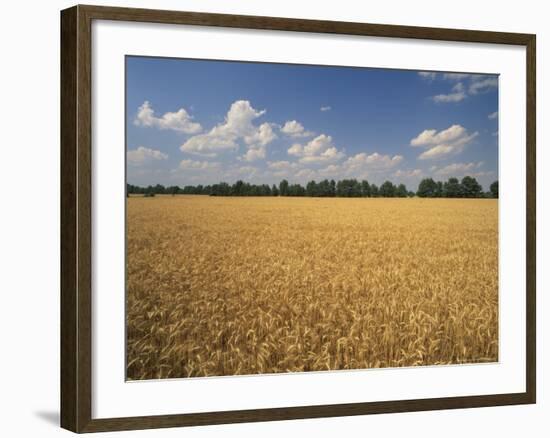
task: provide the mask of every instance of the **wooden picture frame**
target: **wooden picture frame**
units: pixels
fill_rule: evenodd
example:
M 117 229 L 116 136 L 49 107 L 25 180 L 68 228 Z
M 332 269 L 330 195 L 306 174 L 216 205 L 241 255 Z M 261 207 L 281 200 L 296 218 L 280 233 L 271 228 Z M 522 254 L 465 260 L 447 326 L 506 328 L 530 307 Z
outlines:
M 325 21 L 265 17 L 88 6 L 76 6 L 61 12 L 61 427 L 76 432 L 92 432 L 295 419 L 479 407 L 536 403 L 536 288 L 535 281 L 536 251 L 535 247 L 536 189 L 535 143 L 536 137 L 536 79 L 535 75 L 536 35 L 526 34 Z M 91 28 L 92 20 L 105 20 L 286 31 L 448 41 L 517 45 L 526 47 L 526 121 L 527 168 L 526 219 L 527 223 L 526 248 L 526 391 L 519 393 L 325 405 L 121 418 L 92 419 L 92 294 L 91 281 L 92 213 L 92 158 L 91 154 L 92 108 L 91 73 L 92 69 Z

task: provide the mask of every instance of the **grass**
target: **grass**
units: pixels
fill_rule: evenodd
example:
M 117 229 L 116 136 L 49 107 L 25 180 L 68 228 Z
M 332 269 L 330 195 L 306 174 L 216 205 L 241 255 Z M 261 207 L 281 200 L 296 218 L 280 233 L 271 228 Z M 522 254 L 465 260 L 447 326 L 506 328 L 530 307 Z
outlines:
M 128 197 L 127 276 L 127 376 L 129 380 L 206 376 L 490 362 L 498 361 L 498 200 L 291 198 L 216 198 L 200 196 L 159 196 L 152 198 Z

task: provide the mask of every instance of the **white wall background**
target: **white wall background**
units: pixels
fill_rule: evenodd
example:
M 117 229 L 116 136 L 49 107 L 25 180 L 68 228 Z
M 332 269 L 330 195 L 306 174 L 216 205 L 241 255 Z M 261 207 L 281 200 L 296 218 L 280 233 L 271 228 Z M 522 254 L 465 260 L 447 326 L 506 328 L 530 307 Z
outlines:
M 34 437 L 69 436 L 69 432 L 58 429 L 59 379 L 59 44 L 59 10 L 73 5 L 71 1 L 51 0 L 46 1 L 5 2 L 0 20 L 0 121 L 0 182 L 2 200 L 0 214 L 0 373 L 0 435 L 11 437 Z M 542 316 L 548 311 L 544 293 L 550 285 L 546 259 L 550 246 L 550 233 L 543 223 L 550 223 L 548 178 L 543 173 L 550 156 L 543 146 L 548 140 L 550 129 L 542 122 L 549 119 L 550 89 L 544 80 L 550 76 L 549 60 L 550 31 L 545 2 L 530 0 L 519 2 L 463 0 L 457 3 L 426 0 L 407 1 L 361 2 L 350 0 L 315 2 L 284 0 L 265 2 L 249 0 L 181 0 L 112 0 L 105 2 L 89 1 L 94 4 L 321 19 L 537 33 L 538 118 L 538 346 L 539 350 L 538 405 L 507 407 L 279 422 L 104 434 L 108 436 L 168 437 L 172 436 L 205 437 L 353 436 L 368 434 L 372 436 L 473 437 L 483 436 L 514 437 L 520 436 L 543 437 L 550 405 L 550 388 L 545 378 L 544 368 L 549 362 L 548 351 L 541 348 L 550 328 Z

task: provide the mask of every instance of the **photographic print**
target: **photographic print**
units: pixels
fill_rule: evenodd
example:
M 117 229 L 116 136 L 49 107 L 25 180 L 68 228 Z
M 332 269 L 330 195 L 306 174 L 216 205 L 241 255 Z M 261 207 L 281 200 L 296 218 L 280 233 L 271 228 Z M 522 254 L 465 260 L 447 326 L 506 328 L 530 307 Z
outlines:
M 499 361 L 498 222 L 498 75 L 371 68 L 126 56 L 126 379 L 137 380 L 473 364 Z

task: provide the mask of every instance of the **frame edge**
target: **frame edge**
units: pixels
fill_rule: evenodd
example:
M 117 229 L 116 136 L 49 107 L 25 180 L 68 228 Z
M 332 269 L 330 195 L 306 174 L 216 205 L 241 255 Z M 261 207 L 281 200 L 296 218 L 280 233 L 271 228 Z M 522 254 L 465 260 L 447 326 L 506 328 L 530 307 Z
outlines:
M 61 427 L 77 433 L 268 421 L 434 410 L 529 404 L 536 403 L 536 130 L 536 35 L 527 34 L 342 22 L 188 12 L 78 5 L 61 12 L 61 284 Z M 91 314 L 91 194 L 91 23 L 93 19 L 103 19 L 273 30 L 379 36 L 384 37 L 426 39 L 521 45 L 526 47 L 527 71 L 527 330 L 526 392 L 522 393 L 348 404 L 152 416 L 141 417 L 92 419 Z
M 61 366 L 60 375 L 61 388 L 60 395 L 60 427 L 73 431 L 78 430 L 77 406 L 78 378 L 76 353 L 78 349 L 77 342 L 77 322 L 76 305 L 77 299 L 76 280 L 77 276 L 76 261 L 77 254 L 76 245 L 77 236 L 76 221 L 76 168 L 77 164 L 76 143 L 77 120 L 76 113 L 77 91 L 76 71 L 77 46 L 77 6 L 61 11 L 60 31 L 61 47 L 60 84 L 61 96 L 60 100 L 61 160 L 61 200 L 60 225 L 61 245 L 60 249 L 61 261 L 61 317 L 60 326 L 61 334 L 60 357 Z
M 90 70 L 91 64 L 90 24 L 82 7 L 78 5 L 61 11 L 61 49 L 60 82 L 61 98 L 60 106 L 61 156 L 61 231 L 61 307 L 60 311 L 61 341 L 60 352 L 61 368 L 60 426 L 75 433 L 83 432 L 91 419 L 91 229 L 91 92 Z
M 530 35 L 526 45 L 526 79 L 527 83 L 526 96 L 526 179 L 527 190 L 526 199 L 526 309 L 526 390 L 531 404 L 536 403 L 536 362 L 537 358 L 536 349 L 536 229 L 536 35 Z

